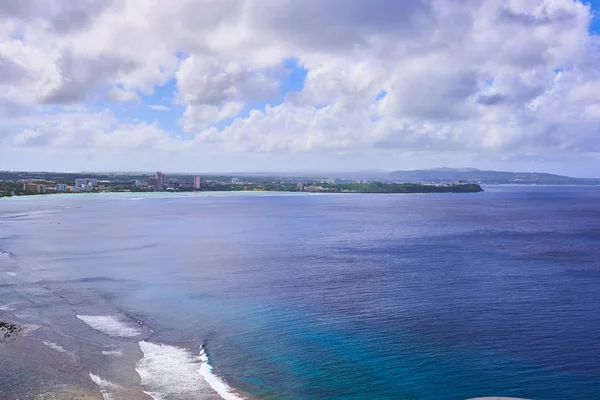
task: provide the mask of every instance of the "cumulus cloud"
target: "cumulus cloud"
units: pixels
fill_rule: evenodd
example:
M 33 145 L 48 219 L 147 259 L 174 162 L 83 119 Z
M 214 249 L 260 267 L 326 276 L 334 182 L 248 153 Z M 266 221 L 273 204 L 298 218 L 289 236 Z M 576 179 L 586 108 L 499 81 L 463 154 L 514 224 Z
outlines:
M 113 149 L 144 150 L 142 149 L 181 150 L 190 142 L 181 142 L 159 127 L 157 123 L 149 123 L 141 121 L 120 122 L 110 110 L 95 111 L 87 110 L 78 110 L 49 116 L 22 130 L 14 136 L 13 145 L 21 147 L 32 147 L 49 146 L 71 150 L 84 149 L 95 149 L 102 151 Z
M 293 153 L 375 153 L 385 148 L 392 153 L 484 153 L 499 159 L 517 155 L 579 154 L 599 151 L 600 81 L 597 46 L 599 39 L 588 31 L 593 13 L 589 5 L 576 0 L 420 0 L 407 2 L 380 0 L 332 0 L 310 1 L 286 0 L 173 0 L 168 7 L 161 1 L 58 0 L 51 2 L 31 0 L 15 3 L 0 1 L 0 118 L 11 147 L 55 147 L 169 149 L 270 154 Z M 129 102 L 140 102 L 171 81 L 170 106 L 144 104 L 153 110 L 183 109 L 178 121 L 181 132 L 164 131 L 156 121 L 90 111 L 89 105 L 102 102 L 106 108 Z M 287 68 L 291 59 L 307 72 L 300 91 L 286 93 Z M 74 106 L 82 107 L 78 112 L 67 109 Z M 82 125 L 87 118 L 92 125 Z
M 134 101 L 139 102 L 140 98 L 136 92 L 131 90 L 127 90 L 119 87 L 114 87 L 109 91 L 108 95 L 109 99 L 119 102 L 123 102 Z
M 149 105 L 148 107 L 156 111 L 166 111 L 170 110 L 170 108 L 166 106 L 160 105 Z

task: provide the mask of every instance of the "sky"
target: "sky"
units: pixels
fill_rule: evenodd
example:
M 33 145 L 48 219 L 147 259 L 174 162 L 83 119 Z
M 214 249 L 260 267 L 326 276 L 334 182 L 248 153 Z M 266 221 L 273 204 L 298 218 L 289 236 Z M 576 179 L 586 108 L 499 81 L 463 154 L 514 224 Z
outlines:
M 514 171 L 550 172 L 583 177 L 600 177 L 600 0 L 585 2 L 573 0 L 179 0 L 0 0 L 0 170 L 221 172 L 390 170 L 444 167 L 467 167 Z

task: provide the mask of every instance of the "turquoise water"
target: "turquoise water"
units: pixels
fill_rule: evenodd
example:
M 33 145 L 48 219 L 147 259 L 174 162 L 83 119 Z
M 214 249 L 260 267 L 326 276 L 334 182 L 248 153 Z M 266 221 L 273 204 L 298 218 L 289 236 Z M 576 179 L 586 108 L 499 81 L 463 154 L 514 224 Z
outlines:
M 325 195 L 219 194 L 212 196 L 125 195 L 93 196 L 43 196 L 0 202 L 0 248 L 18 262 L 16 284 L 23 296 L 43 286 L 65 314 L 113 315 L 139 322 L 149 333 L 142 339 L 195 353 L 203 345 L 217 374 L 232 387 L 252 397 L 267 399 L 462 399 L 485 396 L 509 396 L 536 399 L 594 399 L 600 391 L 600 201 L 600 187 L 489 187 L 481 194 L 389 195 Z M 84 363 L 90 371 L 108 376 L 114 365 L 105 360 L 100 370 L 91 355 Z M 78 352 L 108 345 L 97 331 L 93 347 L 82 332 Z M 66 329 L 90 330 L 79 319 L 62 319 Z M 164 398 L 209 398 L 190 389 Z M 111 346 L 135 344 L 139 338 L 112 340 Z M 187 372 L 173 359 L 172 373 Z M 48 322 L 60 311 L 44 310 Z M 69 350 L 56 331 L 53 340 Z

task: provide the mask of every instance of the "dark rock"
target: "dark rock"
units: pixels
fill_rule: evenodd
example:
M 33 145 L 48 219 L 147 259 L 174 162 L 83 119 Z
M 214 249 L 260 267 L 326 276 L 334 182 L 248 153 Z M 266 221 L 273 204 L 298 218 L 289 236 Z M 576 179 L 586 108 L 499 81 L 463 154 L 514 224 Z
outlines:
M 21 325 L 14 323 L 8 321 L 0 320 L 0 343 L 2 343 L 9 339 L 14 337 L 20 333 L 23 329 Z

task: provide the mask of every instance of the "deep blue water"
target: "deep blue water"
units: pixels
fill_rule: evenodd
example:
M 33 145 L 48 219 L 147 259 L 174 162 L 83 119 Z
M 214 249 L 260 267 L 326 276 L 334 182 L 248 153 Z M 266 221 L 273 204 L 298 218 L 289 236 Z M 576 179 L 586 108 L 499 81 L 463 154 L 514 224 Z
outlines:
M 147 341 L 172 345 L 194 353 L 202 343 L 217 373 L 236 389 L 259 399 L 463 399 L 486 396 L 509 396 L 536 399 L 600 399 L 600 187 L 489 187 L 481 194 L 380 195 L 288 195 L 226 194 L 209 196 L 67 195 L 0 200 L 0 248 L 7 256 L 0 266 L 13 274 L 0 276 L 1 299 L 16 298 L 12 317 L 43 326 L 35 335 L 52 337 L 52 341 L 77 355 L 89 371 L 110 374 L 113 361 L 93 356 L 99 348 L 137 342 L 135 338 L 110 343 L 74 316 L 79 315 L 115 315 L 143 323 Z M 18 312 L 24 301 L 29 313 Z M 123 361 L 122 371 L 134 369 Z

